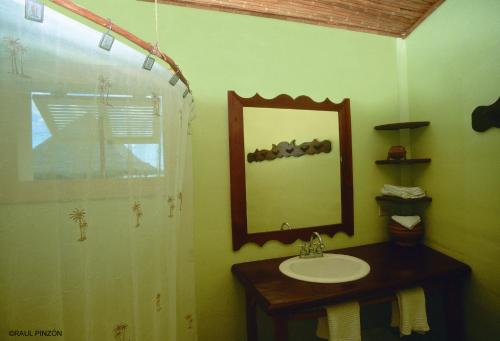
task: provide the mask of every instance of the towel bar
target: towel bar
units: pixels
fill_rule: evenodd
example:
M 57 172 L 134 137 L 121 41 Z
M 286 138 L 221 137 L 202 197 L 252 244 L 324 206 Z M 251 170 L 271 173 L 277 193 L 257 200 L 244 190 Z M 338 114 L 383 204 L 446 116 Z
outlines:
M 299 312 L 289 315 L 289 319 L 294 320 L 299 320 L 312 319 L 326 316 L 326 312 L 323 308 L 319 310 L 310 311 L 304 312 Z M 359 302 L 361 306 L 391 302 L 396 300 L 396 296 L 392 295 L 388 295 L 390 296 L 379 297 L 371 299 L 361 300 Z

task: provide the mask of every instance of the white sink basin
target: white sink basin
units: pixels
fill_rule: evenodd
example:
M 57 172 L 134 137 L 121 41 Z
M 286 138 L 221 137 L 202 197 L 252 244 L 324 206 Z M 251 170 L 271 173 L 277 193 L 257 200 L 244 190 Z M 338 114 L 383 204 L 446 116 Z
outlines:
M 353 281 L 366 276 L 370 271 L 370 267 L 368 263 L 358 258 L 351 256 L 339 254 L 332 254 L 324 253 L 323 257 L 313 258 L 305 258 L 293 257 L 282 262 L 279 267 L 280 271 L 287 276 L 292 278 L 308 282 L 321 283 L 339 283 Z

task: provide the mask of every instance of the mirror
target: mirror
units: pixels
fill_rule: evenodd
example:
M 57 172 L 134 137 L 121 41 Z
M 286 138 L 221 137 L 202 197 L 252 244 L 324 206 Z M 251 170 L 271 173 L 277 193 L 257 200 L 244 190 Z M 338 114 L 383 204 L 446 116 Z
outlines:
M 231 203 L 233 240 L 233 249 L 237 250 L 246 243 L 253 242 L 262 245 L 269 240 L 278 240 L 284 243 L 291 243 L 297 239 L 308 240 L 313 230 L 332 236 L 340 230 L 352 236 L 353 227 L 352 166 L 349 99 L 336 104 L 327 99 L 319 104 L 304 95 L 294 99 L 286 95 L 281 95 L 273 99 L 264 99 L 257 94 L 250 98 L 239 97 L 234 91 L 228 91 L 228 106 L 230 149 Z
M 245 107 L 243 111 L 244 133 L 244 145 L 246 158 L 245 169 L 247 227 L 248 233 L 256 233 L 335 224 L 341 223 L 340 162 L 338 116 L 330 111 Z M 275 155 L 272 150 L 279 152 L 279 146 L 284 149 L 282 158 L 249 162 L 249 156 L 257 150 L 265 148 L 271 150 L 271 158 Z M 299 145 L 316 140 L 319 147 L 322 140 L 329 144 L 328 151 L 316 154 L 306 154 L 320 149 L 314 147 L 314 143 L 305 144 L 303 152 Z M 296 148 L 298 153 L 293 154 Z M 293 142 L 297 147 L 293 148 Z M 286 152 L 293 149 L 291 153 Z

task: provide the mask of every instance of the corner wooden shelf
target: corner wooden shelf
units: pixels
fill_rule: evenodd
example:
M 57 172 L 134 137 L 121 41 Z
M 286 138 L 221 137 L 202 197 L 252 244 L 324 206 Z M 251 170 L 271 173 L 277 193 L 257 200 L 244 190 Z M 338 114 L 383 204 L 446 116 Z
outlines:
M 380 195 L 375 197 L 376 201 L 381 205 L 384 203 L 392 203 L 396 207 L 403 205 L 405 212 L 413 204 L 428 203 L 432 202 L 432 198 L 427 196 L 420 198 L 404 199 L 396 196 Z M 402 122 L 379 125 L 374 127 L 375 130 L 386 131 L 405 129 L 412 129 L 429 126 L 431 122 L 427 121 L 414 121 L 412 122 Z M 402 165 L 425 164 L 429 164 L 432 160 L 429 158 L 412 158 L 414 159 L 396 160 L 375 160 L 375 164 L 382 165 Z
M 388 164 L 403 164 L 401 165 L 417 164 L 430 163 L 432 159 L 428 158 L 418 158 L 414 159 L 396 160 L 376 160 L 375 163 L 383 165 Z
M 413 122 L 405 122 L 395 123 L 380 125 L 374 127 L 375 130 L 394 130 L 407 129 L 411 129 L 418 128 L 431 125 L 429 121 L 417 121 Z
M 425 196 L 427 197 L 425 197 L 412 199 L 404 199 L 399 197 L 384 195 L 380 195 L 382 196 L 376 196 L 376 200 L 380 202 L 381 201 L 389 202 L 402 203 L 408 203 L 427 202 L 431 202 L 433 198 Z

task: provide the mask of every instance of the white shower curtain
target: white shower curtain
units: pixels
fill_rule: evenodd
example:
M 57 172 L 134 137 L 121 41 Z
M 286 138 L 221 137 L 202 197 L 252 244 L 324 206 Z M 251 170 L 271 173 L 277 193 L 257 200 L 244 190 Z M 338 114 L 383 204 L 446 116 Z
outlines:
M 196 339 L 196 322 L 194 308 L 194 277 L 192 253 L 192 219 L 189 127 L 192 116 L 192 98 L 180 80 L 173 86 L 169 83 L 172 73 L 158 58 L 150 72 L 142 68 L 146 55 L 116 38 L 109 52 L 98 46 L 103 33 L 87 26 L 85 20 L 75 21 L 50 8 L 45 7 L 43 23 L 25 19 L 25 1 L 1 0 L 0 5 L 0 319 L 0 340 L 10 340 L 25 335 L 52 335 L 54 340 L 184 341 Z

